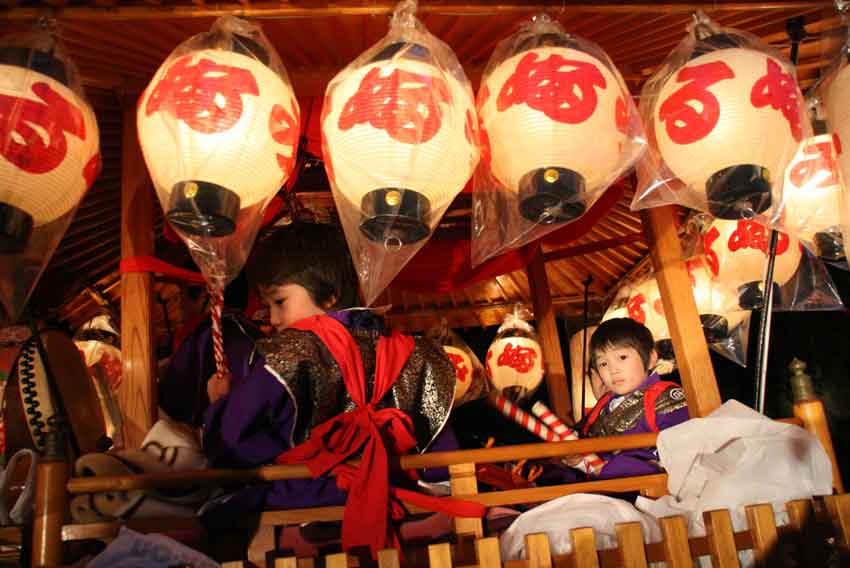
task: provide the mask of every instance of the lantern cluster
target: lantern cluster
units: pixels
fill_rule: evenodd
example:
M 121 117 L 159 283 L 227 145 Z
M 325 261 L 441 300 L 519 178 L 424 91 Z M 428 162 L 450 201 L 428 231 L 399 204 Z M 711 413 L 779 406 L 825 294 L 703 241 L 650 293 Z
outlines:
M 70 222 L 73 212 L 100 171 L 99 134 L 94 112 L 84 98 L 75 66 L 52 36 L 41 32 L 4 38 L 0 50 L 0 188 L 0 321 L 16 319 L 41 273 Z
M 632 207 L 640 208 L 652 201 L 652 193 L 670 181 L 681 182 L 686 189 L 668 193 L 676 202 L 701 209 L 723 219 L 751 218 L 759 213 L 769 217 L 781 209 L 781 187 L 785 169 L 809 131 L 803 101 L 792 66 L 777 52 L 753 37 L 738 31 L 719 28 L 702 15 L 685 39 L 647 83 L 642 93 L 641 108 L 658 165 L 654 178 L 639 187 Z
M 498 45 L 485 70 L 477 101 L 482 153 L 482 163 L 475 176 L 472 257 L 473 265 L 544 235 L 562 224 L 579 218 L 603 191 L 632 165 L 643 149 L 643 133 L 639 118 L 621 76 L 608 57 L 596 44 L 569 34 L 545 16 L 539 16 Z M 500 231 L 487 231 L 492 226 L 500 226 Z

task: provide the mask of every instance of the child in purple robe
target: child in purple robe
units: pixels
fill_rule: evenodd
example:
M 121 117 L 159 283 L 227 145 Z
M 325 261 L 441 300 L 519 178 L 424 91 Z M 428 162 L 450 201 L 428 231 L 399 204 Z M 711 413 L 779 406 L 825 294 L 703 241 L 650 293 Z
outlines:
M 259 241 L 247 267 L 248 279 L 269 306 L 271 323 L 276 332 L 273 337 L 259 340 L 239 318 L 224 319 L 224 342 L 231 371 L 228 377 L 215 376 L 208 327 L 203 327 L 179 350 L 159 391 L 163 408 L 176 418 L 203 422 L 203 449 L 213 467 L 232 468 L 253 467 L 271 463 L 282 454 L 308 439 L 313 428 L 326 420 L 353 407 L 340 378 L 340 370 L 324 345 L 312 333 L 290 328 L 296 322 L 324 314 L 342 323 L 360 345 L 366 373 L 374 372 L 374 346 L 384 330 L 381 320 L 365 310 L 341 311 L 358 303 L 357 280 L 342 233 L 329 225 L 297 224 L 279 229 Z M 454 434 L 446 425 L 454 388 L 454 369 L 439 346 L 426 338 L 415 338 L 414 349 L 397 382 L 385 399 L 386 403 L 411 415 L 419 451 L 453 450 L 458 447 Z M 346 493 L 337 487 L 336 478 L 323 476 L 315 479 L 285 480 L 255 484 L 232 493 L 207 507 L 204 518 L 209 526 L 230 526 L 237 515 L 271 509 L 340 505 L 346 501 Z M 199 393 L 192 412 L 181 411 L 179 402 L 192 392 Z M 426 481 L 437 481 L 446 470 L 424 472 Z M 202 391 L 203 377 L 210 377 Z
M 688 409 L 683 390 L 675 383 L 660 380 L 659 375 L 652 371 L 658 360 L 651 332 L 641 324 L 629 318 L 617 318 L 603 322 L 592 335 L 590 345 L 590 360 L 592 368 L 597 372 L 608 392 L 601 397 L 593 409 L 577 426 L 583 437 L 593 437 L 656 432 L 688 420 Z M 598 454 L 606 463 L 598 475 L 600 479 L 659 473 L 660 469 L 656 448 L 643 448 Z

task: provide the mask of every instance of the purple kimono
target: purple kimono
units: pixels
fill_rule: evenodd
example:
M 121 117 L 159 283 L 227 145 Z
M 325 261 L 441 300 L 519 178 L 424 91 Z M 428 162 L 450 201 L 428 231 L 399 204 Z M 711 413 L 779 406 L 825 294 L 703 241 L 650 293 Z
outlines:
M 652 373 L 638 389 L 626 395 L 612 397 L 598 415 L 595 421 L 590 425 L 588 433 L 585 437 L 598 437 L 629 434 L 649 433 L 653 431 L 648 422 L 644 406 L 644 395 L 647 389 L 660 381 L 658 374 Z M 598 453 L 600 457 L 607 462 L 596 479 L 605 479 L 654 474 L 663 471 L 658 462 L 658 456 L 656 447 Z M 663 391 L 655 401 L 655 420 L 658 431 L 674 426 L 689 419 L 687 404 L 681 387 L 671 387 Z M 563 466 L 557 466 L 549 469 L 536 481 L 544 485 L 567 483 L 584 480 L 586 476 L 577 470 Z M 579 432 L 591 415 L 587 415 L 575 428 Z
M 161 406 L 173 418 L 197 425 L 203 423 L 203 450 L 213 467 L 240 468 L 269 464 L 303 438 L 296 433 L 297 407 L 290 395 L 291 388 L 282 379 L 269 371 L 266 359 L 254 349 L 256 336 L 246 324 L 233 316 L 223 318 L 224 343 L 232 375 L 229 394 L 210 405 L 206 392 L 206 381 L 215 372 L 209 324 L 202 325 L 178 350 L 159 389 Z M 315 479 L 284 480 L 253 484 L 223 498 L 205 515 L 213 525 L 218 518 L 225 527 L 237 514 L 272 509 L 340 505 L 345 502 L 345 493 L 338 488 L 333 477 L 322 477 Z M 343 312 L 330 314 L 353 331 L 380 328 L 381 322 L 366 312 Z M 458 445 L 451 428 L 443 428 L 428 449 L 436 451 L 457 449 Z M 444 470 L 426 472 L 426 479 L 430 481 L 447 477 Z M 283 333 L 303 338 L 306 332 L 288 330 Z

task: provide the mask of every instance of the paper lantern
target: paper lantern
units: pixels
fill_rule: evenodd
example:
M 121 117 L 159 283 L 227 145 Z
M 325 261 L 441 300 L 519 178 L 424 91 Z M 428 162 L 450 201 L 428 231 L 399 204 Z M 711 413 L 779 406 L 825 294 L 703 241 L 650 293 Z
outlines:
M 672 343 L 659 288 L 656 280 L 653 276 L 637 284 L 631 291 L 628 298 L 626 308 L 628 317 L 646 326 L 651 332 L 656 344 L 656 349 L 662 359 L 674 359 Z
M 631 100 L 616 71 L 574 42 L 556 34 L 532 36 L 539 46 L 522 51 L 498 64 L 486 78 L 479 93 L 478 106 L 483 130 L 489 143 L 489 165 L 495 178 L 509 191 L 517 194 L 521 214 L 530 221 L 543 224 L 570 221 L 584 213 L 588 194 L 606 186 L 611 180 L 612 173 L 629 161 L 622 156 L 629 137 Z
M 470 178 L 478 157 L 473 129 L 475 113 L 471 91 L 467 84 L 433 64 L 429 47 L 411 42 L 396 42 L 388 45 L 363 65 L 346 68 L 329 85 L 323 109 L 322 130 L 325 163 L 332 186 L 345 201 L 337 201 L 337 208 L 347 207 L 359 212 L 359 229 L 370 240 L 397 246 L 415 243 L 430 235 L 430 228 Z
M 299 108 L 292 89 L 284 79 L 254 56 L 223 49 L 202 49 L 168 59 L 158 71 L 140 99 L 137 116 L 139 139 L 146 162 L 167 218 L 175 227 L 189 235 L 220 237 L 234 233 L 240 211 L 257 209 L 256 215 L 289 176 L 294 165 L 299 133 Z
M 21 253 L 26 247 L 33 229 L 46 225 L 65 216 L 74 209 L 99 172 L 100 165 L 98 128 L 93 110 L 81 96 L 69 87 L 65 63 L 49 52 L 19 47 L 2 47 L 0 51 L 0 254 Z
M 836 143 L 837 135 L 827 134 L 818 134 L 808 139 L 800 148 L 786 170 L 784 188 L 785 205 L 784 214 L 784 226 L 802 240 L 812 244 L 820 256 L 833 259 L 841 258 L 844 254 L 840 231 L 841 221 L 840 217 L 842 193 L 844 189 L 843 181 L 838 161 L 840 145 Z
M 765 211 L 779 200 L 773 193 L 774 181 L 781 176 L 804 136 L 801 107 L 801 96 L 792 70 L 781 61 L 764 52 L 749 48 L 729 47 L 695 51 L 693 58 L 672 73 L 661 86 L 652 113 L 652 124 L 657 147 L 666 165 L 675 176 L 698 192 L 705 192 L 709 211 L 717 217 L 728 219 L 746 218 Z M 696 45 L 735 45 L 732 36 L 721 34 L 700 41 Z
M 711 274 L 702 257 L 695 257 L 686 261 L 686 267 L 688 272 L 697 309 L 706 339 L 710 343 L 715 343 L 729 337 L 730 332 L 743 321 L 745 313 L 738 309 L 738 300 L 735 291 L 723 282 L 713 279 Z
M 460 348 L 448 345 L 443 345 L 443 348 L 454 367 L 456 376 L 456 380 L 454 398 L 455 402 L 461 399 L 465 394 L 469 388 L 472 382 L 475 368 L 469 354 L 464 350 Z
M 492 385 L 506 397 L 514 401 L 523 399 L 531 395 L 541 383 L 544 373 L 544 366 L 542 350 L 537 340 L 531 337 L 507 336 L 495 339 L 489 348 L 486 357 L 486 368 Z
M 755 221 L 749 220 L 727 220 L 715 219 L 703 236 L 705 261 L 711 273 L 712 279 L 723 283 L 738 293 L 738 305 L 744 310 L 755 309 L 761 306 L 763 281 L 770 238 L 770 229 Z M 779 231 L 774 270 L 774 286 L 782 286 L 794 276 L 800 263 L 802 250 L 797 239 Z

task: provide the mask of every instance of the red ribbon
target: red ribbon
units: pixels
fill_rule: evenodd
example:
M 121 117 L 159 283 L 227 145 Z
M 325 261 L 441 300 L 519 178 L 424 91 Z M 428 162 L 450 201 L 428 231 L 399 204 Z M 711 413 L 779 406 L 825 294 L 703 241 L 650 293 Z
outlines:
M 306 463 L 314 478 L 333 470 L 337 476 L 337 484 L 348 493 L 343 519 L 342 538 L 344 550 L 368 545 L 374 557 L 381 548 L 398 547 L 397 538 L 388 519 L 388 512 L 396 519 L 404 515 L 399 503 L 390 500 L 390 496 L 456 516 L 482 517 L 485 510 L 481 504 L 436 498 L 401 489 L 389 488 L 388 451 L 398 456 L 407 453 L 416 446 L 411 417 L 398 408 L 377 409 L 376 405 L 392 387 L 414 349 L 414 343 L 411 337 L 394 332 L 390 337 L 379 337 L 376 353 L 375 381 L 370 401 L 366 401 L 366 377 L 358 346 L 346 328 L 335 319 L 323 315 L 305 318 L 291 327 L 315 333 L 327 347 L 339 366 L 347 391 L 356 405 L 354 410 L 337 416 L 316 427 L 307 441 L 279 456 L 276 463 Z M 358 467 L 342 463 L 362 449 L 362 455 Z

